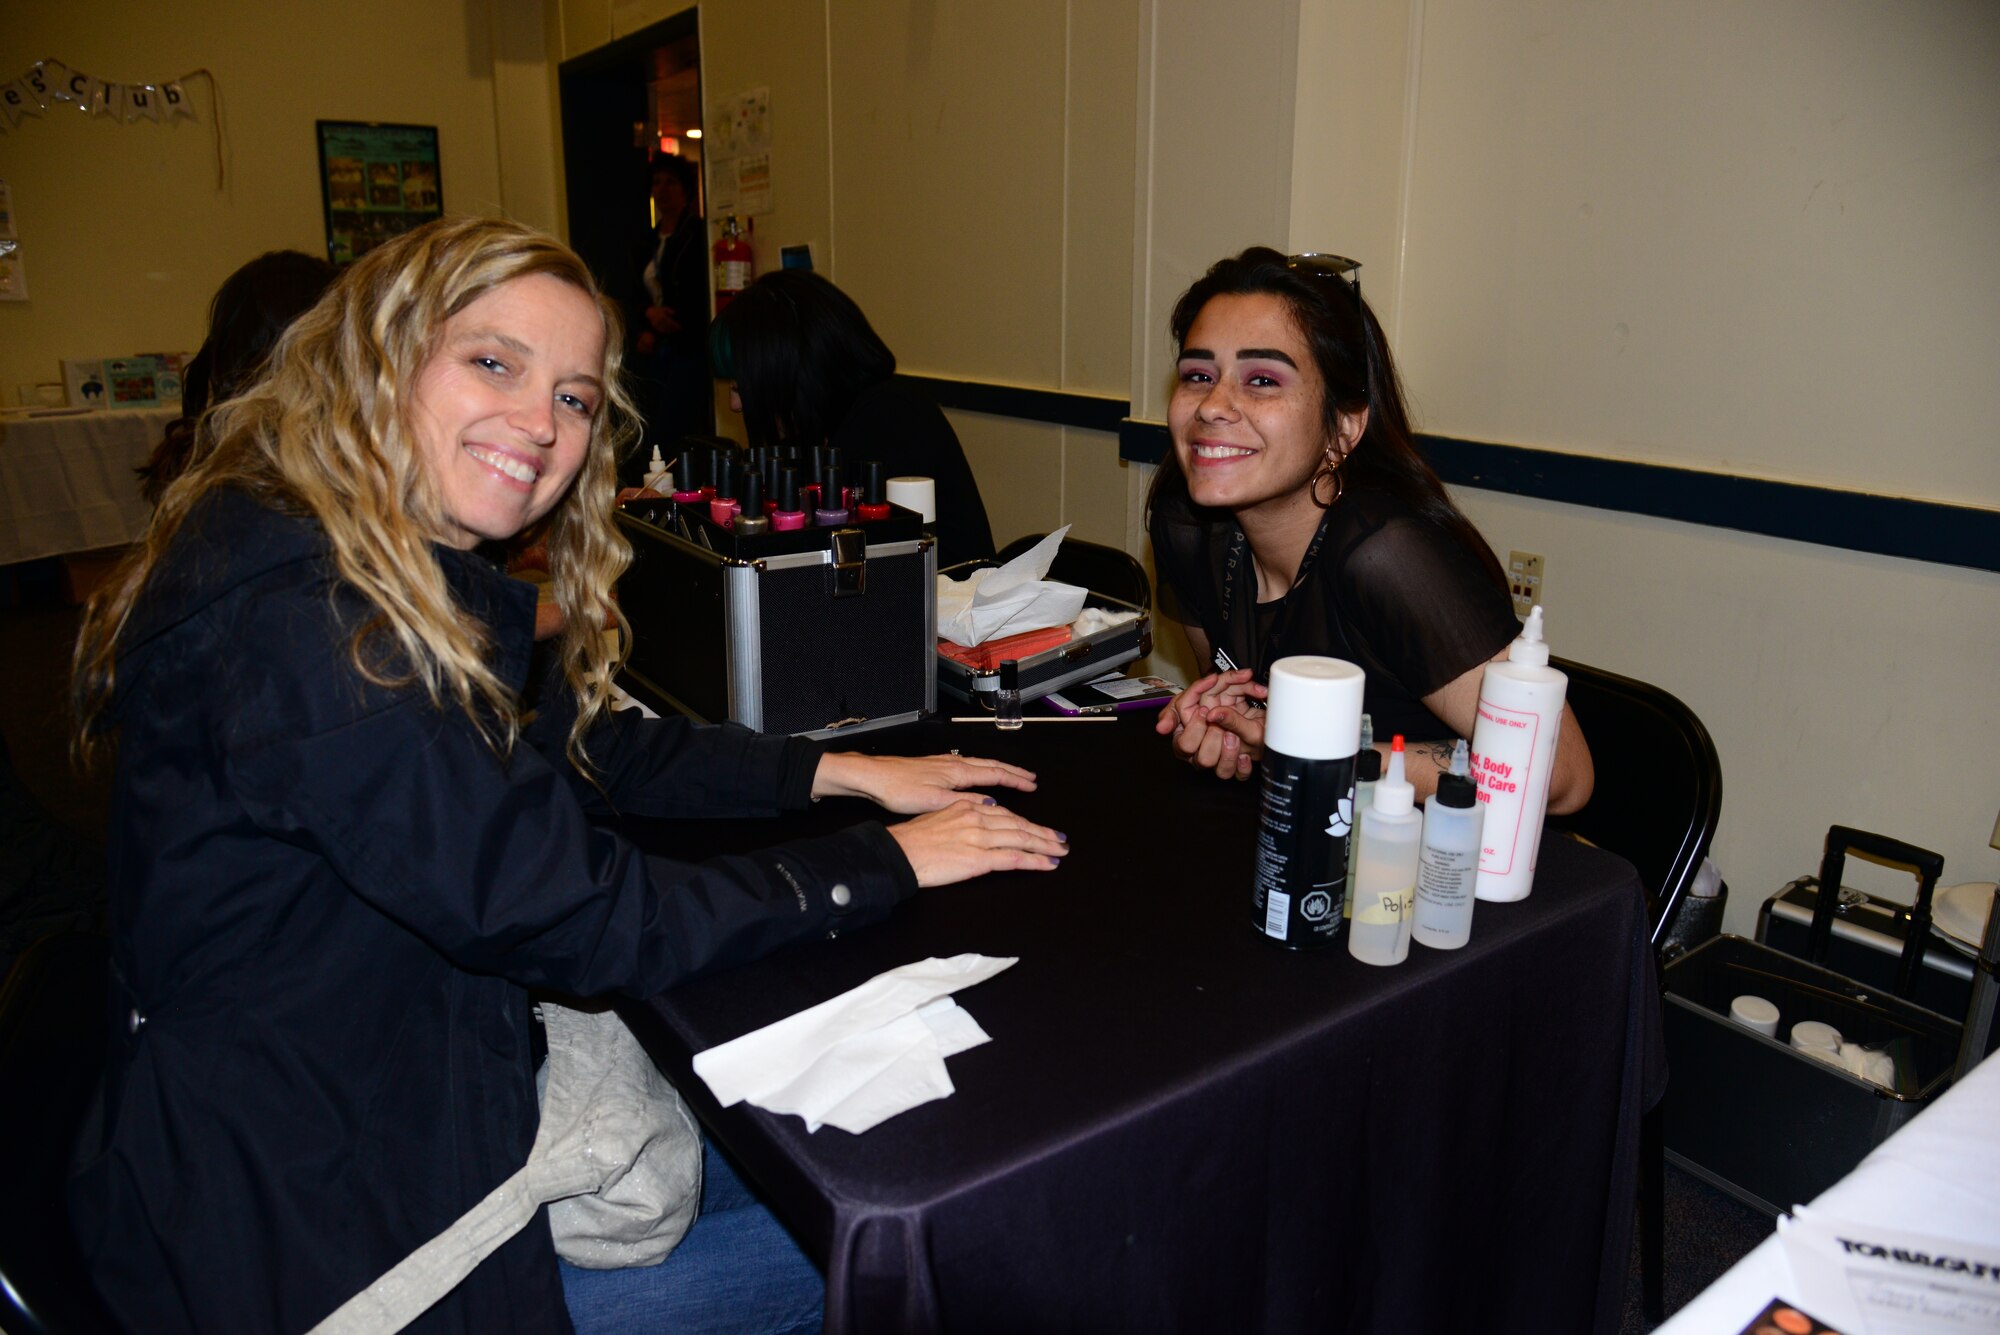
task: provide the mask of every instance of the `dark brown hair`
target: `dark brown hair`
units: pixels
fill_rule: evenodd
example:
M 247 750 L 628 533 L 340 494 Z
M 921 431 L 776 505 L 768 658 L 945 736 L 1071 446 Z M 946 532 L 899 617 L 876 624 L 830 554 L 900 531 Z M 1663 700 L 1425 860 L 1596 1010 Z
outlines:
M 1282 299 L 1308 346 L 1325 386 L 1322 413 L 1328 439 L 1335 437 L 1341 413 L 1369 409 L 1367 427 L 1340 467 L 1348 492 L 1371 489 L 1392 494 L 1422 520 L 1455 537 L 1503 588 L 1506 580 L 1497 559 L 1476 528 L 1453 503 L 1439 478 L 1417 451 L 1401 383 L 1381 327 L 1356 286 L 1342 277 L 1288 264 L 1287 257 L 1268 247 L 1254 247 L 1218 262 L 1186 291 L 1174 307 L 1171 324 L 1177 354 L 1201 310 L 1217 296 L 1268 294 Z M 1194 510 L 1176 454 L 1170 453 L 1157 472 L 1148 500 L 1148 515 L 1163 507 Z

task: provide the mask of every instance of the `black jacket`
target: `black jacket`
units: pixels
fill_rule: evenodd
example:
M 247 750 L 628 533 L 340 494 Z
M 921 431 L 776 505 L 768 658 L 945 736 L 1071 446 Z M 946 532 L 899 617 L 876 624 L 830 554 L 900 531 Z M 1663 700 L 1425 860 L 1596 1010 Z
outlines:
M 557 690 L 509 758 L 496 757 L 461 712 L 433 709 L 420 689 L 371 687 L 350 666 L 347 636 L 368 608 L 335 574 L 318 527 L 224 492 L 193 514 L 122 633 L 113 717 L 119 732 L 111 879 L 114 950 L 111 1050 L 100 1110 L 85 1127 L 71 1197 L 73 1223 L 104 1299 L 128 1327 L 145 1331 L 303 1331 L 457 1217 L 523 1164 L 537 1125 L 528 987 L 581 995 L 655 992 L 706 970 L 877 917 L 916 888 L 906 860 L 880 825 L 697 866 L 646 856 L 592 823 L 609 809 L 560 756 L 574 706 Z M 590 737 L 604 787 L 625 812 L 727 817 L 806 803 L 818 749 L 796 740 L 619 714 Z M 539 1220 L 495 1253 L 412 1330 L 467 1332 L 568 1330 L 549 1232 Z M 501 678 L 523 685 L 530 660 L 533 593 L 472 554 L 438 551 L 458 598 L 492 627 Z M 836 881 L 853 890 L 845 913 L 828 896 Z

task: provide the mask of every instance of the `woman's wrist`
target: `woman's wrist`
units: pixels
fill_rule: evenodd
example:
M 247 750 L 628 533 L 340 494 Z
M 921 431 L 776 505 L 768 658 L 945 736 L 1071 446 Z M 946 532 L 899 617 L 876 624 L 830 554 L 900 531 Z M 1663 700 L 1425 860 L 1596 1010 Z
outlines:
M 814 773 L 811 789 L 811 797 L 815 802 L 825 797 L 871 797 L 870 793 L 862 784 L 861 778 L 870 759 L 860 754 L 828 751 L 822 753 Z

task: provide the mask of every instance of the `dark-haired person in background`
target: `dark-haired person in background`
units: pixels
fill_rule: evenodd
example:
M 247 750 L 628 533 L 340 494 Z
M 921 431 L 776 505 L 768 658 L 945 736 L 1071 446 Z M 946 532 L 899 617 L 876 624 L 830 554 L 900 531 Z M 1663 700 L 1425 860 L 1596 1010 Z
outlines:
M 200 435 L 200 419 L 208 406 L 226 401 L 248 386 L 263 366 L 272 345 L 297 316 L 316 303 L 337 274 L 329 262 L 294 250 L 270 251 L 243 265 L 225 280 L 211 301 L 208 334 L 183 374 L 182 416 L 171 421 L 147 463 L 137 470 L 146 501 L 156 504 L 165 489 L 210 448 Z
M 697 165 L 677 155 L 664 155 L 651 162 L 650 179 L 655 221 L 635 247 L 632 269 L 637 281 L 630 281 L 621 296 L 631 346 L 629 366 L 644 423 L 644 445 L 658 444 L 668 456 L 681 436 L 707 432 L 712 424 L 712 393 L 707 356 L 709 302 L 706 233 L 700 213 Z M 643 465 L 647 450 L 636 451 L 636 462 Z
M 1231 778 L 1247 778 L 1262 746 L 1263 716 L 1250 702 L 1263 698 L 1271 662 L 1288 654 L 1326 654 L 1354 662 L 1366 672 L 1364 703 L 1381 749 L 1399 732 L 1409 744 L 1408 772 L 1420 798 L 1429 796 L 1457 738 L 1472 736 L 1483 667 L 1506 652 L 1519 629 L 1496 557 L 1415 449 L 1403 392 L 1380 324 L 1361 297 L 1355 263 L 1332 256 L 1286 256 L 1260 246 L 1219 262 L 1178 301 L 1171 322 L 1179 358 L 1168 420 L 1175 449 L 1156 476 L 1147 514 L 1166 610 L 1181 621 L 1197 657 L 1224 669 L 1196 681 L 1159 717 L 1182 759 Z M 1566 709 L 1550 794 L 1551 813 L 1580 808 L 1592 789 L 1592 761 L 1575 719 Z
M 979 489 L 955 432 L 937 405 L 899 390 L 892 381 L 897 361 L 856 303 L 829 280 L 808 270 L 777 270 L 756 279 L 719 314 L 711 332 L 711 355 L 716 375 L 732 383 L 731 406 L 744 415 L 750 446 L 838 447 L 850 482 L 861 481 L 861 466 L 872 459 L 884 462 L 887 476 L 926 476 L 935 479 L 939 568 L 996 553 Z

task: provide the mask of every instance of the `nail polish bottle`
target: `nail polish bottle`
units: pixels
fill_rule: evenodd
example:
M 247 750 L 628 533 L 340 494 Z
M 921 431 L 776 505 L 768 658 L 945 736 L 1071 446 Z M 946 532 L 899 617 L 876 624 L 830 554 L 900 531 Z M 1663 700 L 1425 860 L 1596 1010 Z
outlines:
M 762 506 L 762 485 L 756 473 L 752 472 L 744 480 L 739 489 L 740 512 L 734 517 L 733 530 L 739 537 L 760 536 L 771 531 L 772 521 L 766 514 Z
M 838 464 L 827 464 L 821 474 L 820 485 L 820 505 L 814 511 L 814 522 L 816 526 L 829 527 L 845 524 L 850 521 L 850 513 L 844 502 L 846 493 L 842 481 L 842 470 Z
M 740 475 L 734 478 L 725 475 L 717 478 L 716 495 L 710 500 L 708 510 L 710 519 L 716 524 L 725 528 L 730 527 L 740 507 L 736 495 L 741 489 Z
M 884 475 L 885 467 L 881 461 L 871 460 L 864 464 L 866 482 L 862 500 L 856 508 L 859 519 L 864 522 L 872 522 L 887 519 L 890 514 L 890 507 L 886 500 Z
M 1000 663 L 999 682 L 995 702 L 996 726 L 1001 730 L 1015 730 L 1023 727 L 1022 706 L 1018 675 L 1018 661 L 1010 659 Z
M 673 471 L 674 476 L 680 481 L 671 496 L 677 506 L 698 507 L 702 500 L 695 478 L 697 456 L 695 451 L 689 449 L 681 455 Z
M 806 516 L 802 508 L 798 469 L 790 464 L 780 469 L 779 493 L 777 507 L 770 516 L 772 527 L 778 531 L 791 531 L 801 529 L 805 526 Z

